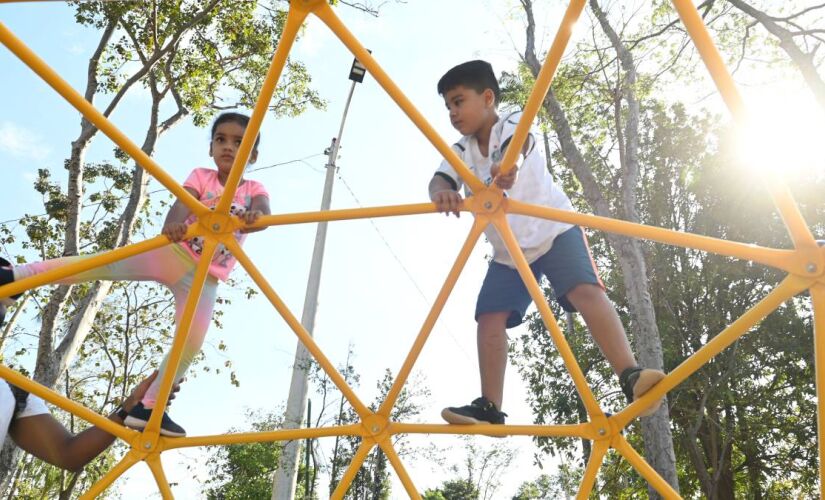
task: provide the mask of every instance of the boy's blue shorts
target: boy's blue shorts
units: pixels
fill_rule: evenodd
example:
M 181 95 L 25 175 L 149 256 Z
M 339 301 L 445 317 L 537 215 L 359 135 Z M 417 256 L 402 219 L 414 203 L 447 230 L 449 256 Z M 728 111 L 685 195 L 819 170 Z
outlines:
M 566 298 L 566 294 L 577 285 L 585 283 L 594 284 L 604 288 L 591 255 L 585 235 L 579 226 L 574 226 L 555 238 L 552 248 L 529 266 L 540 284 L 542 275 L 547 276 L 554 291 L 556 298 L 565 310 L 572 312 L 577 311 Z M 491 261 L 477 300 L 475 316 L 477 321 L 480 314 L 511 311 L 506 327 L 511 328 L 522 324 L 527 308 L 532 300 L 517 270 L 496 262 Z

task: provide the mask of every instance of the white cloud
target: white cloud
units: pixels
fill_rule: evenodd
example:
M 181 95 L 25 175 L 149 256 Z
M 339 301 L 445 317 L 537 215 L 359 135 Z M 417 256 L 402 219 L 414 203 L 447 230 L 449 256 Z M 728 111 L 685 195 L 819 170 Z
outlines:
M 50 149 L 36 133 L 20 127 L 9 121 L 5 121 L 0 124 L 0 151 L 5 152 L 14 157 L 21 158 L 28 158 L 38 160 L 43 160 L 48 156 Z

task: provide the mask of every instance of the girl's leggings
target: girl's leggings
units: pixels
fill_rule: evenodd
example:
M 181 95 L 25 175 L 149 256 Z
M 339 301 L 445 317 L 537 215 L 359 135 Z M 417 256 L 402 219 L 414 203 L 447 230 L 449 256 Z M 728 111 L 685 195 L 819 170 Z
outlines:
M 60 284 L 75 284 L 83 282 L 100 280 L 117 281 L 154 281 L 165 285 L 173 292 L 176 311 L 176 324 L 180 322 L 189 292 L 192 286 L 196 264 L 189 254 L 177 244 L 171 244 L 105 266 L 89 270 L 56 282 Z M 215 302 L 218 282 L 213 276 L 208 275 L 197 307 L 174 380 L 180 380 L 201 348 L 210 323 Z M 56 259 L 13 267 L 14 279 L 18 280 L 74 262 L 88 258 L 93 255 L 83 255 Z M 169 353 L 162 363 L 157 377 L 151 385 L 142 400 L 145 407 L 153 409 L 159 392 L 159 386 L 168 363 Z

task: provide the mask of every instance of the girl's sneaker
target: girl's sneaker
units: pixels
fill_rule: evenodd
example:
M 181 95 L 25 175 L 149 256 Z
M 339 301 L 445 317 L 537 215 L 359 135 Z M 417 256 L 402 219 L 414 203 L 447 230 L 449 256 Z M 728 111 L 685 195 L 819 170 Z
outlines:
M 145 408 L 142 403 L 138 403 L 129 413 L 124 421 L 124 425 L 133 429 L 139 430 L 143 430 L 147 425 L 153 409 Z M 172 420 L 164 410 L 161 425 L 160 434 L 164 436 L 173 437 L 186 437 L 186 431 L 179 425 Z

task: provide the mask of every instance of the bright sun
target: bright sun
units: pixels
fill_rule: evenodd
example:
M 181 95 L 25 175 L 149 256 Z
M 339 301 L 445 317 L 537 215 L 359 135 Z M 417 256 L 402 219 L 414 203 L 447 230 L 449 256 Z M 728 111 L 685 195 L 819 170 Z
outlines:
M 756 169 L 768 175 L 786 177 L 805 172 L 814 172 L 825 173 L 825 113 L 809 92 L 765 95 L 756 100 L 748 99 L 750 117 L 738 135 L 738 143 L 739 155 L 747 168 Z

